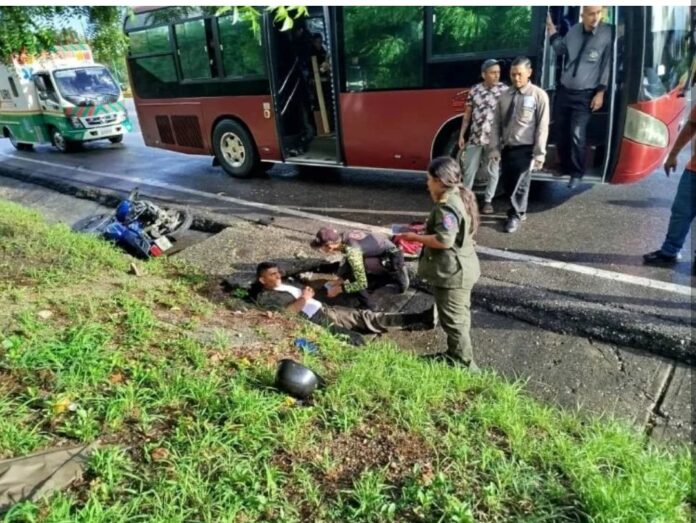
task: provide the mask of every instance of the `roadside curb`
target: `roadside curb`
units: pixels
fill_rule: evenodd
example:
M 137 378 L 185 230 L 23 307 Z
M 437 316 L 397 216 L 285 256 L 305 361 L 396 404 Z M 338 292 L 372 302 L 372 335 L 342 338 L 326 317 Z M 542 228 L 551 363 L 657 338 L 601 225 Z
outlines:
M 603 342 L 641 350 L 689 364 L 693 364 L 696 352 L 691 336 L 691 324 L 672 322 L 644 313 L 623 309 L 606 304 L 583 300 L 573 295 L 526 286 L 482 276 L 472 294 L 473 304 L 497 314 L 508 316 L 545 329 L 563 334 L 574 334 Z M 79 183 L 72 183 L 63 179 L 52 179 L 23 168 L 8 169 L 0 164 L 0 175 L 41 186 L 70 196 L 93 201 L 109 207 L 116 207 L 124 196 L 124 192 L 104 188 L 86 187 Z M 257 218 L 246 216 L 229 217 L 193 209 L 194 219 L 192 229 L 216 234 L 238 220 L 257 222 Z M 414 277 L 411 284 L 420 291 L 428 292 L 427 286 Z M 179 206 L 174 199 L 147 196 L 152 199 L 174 206 Z M 267 224 L 278 229 L 296 230 L 276 224 Z

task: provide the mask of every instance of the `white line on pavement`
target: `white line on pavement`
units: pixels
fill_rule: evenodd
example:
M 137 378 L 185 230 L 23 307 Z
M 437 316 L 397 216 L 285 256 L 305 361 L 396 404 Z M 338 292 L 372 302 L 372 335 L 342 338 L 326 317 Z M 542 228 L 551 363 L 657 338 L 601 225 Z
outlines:
M 306 212 L 293 208 L 243 200 L 229 196 L 210 193 L 175 184 L 166 183 L 150 178 L 144 178 L 115 174 L 88 169 L 77 166 L 71 166 L 35 159 L 16 156 L 0 152 L 0 156 L 13 160 L 23 161 L 53 167 L 73 169 L 79 172 L 118 179 L 124 181 L 135 183 L 144 183 L 148 185 L 240 205 L 333 224 L 346 227 L 358 228 L 383 233 L 391 234 L 390 229 L 332 217 Z M 667 282 L 569 263 L 477 245 L 478 252 L 499 258 L 533 264 L 591 276 L 598 278 L 660 290 L 682 295 L 691 296 L 694 291 L 691 287 Z

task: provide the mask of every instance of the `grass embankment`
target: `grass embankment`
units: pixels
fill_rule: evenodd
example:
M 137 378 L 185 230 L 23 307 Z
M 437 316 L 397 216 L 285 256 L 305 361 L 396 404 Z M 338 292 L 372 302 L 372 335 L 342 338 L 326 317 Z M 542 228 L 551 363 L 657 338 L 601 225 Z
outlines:
M 586 419 L 545 406 L 492 374 L 476 376 L 436 363 L 425 362 L 383 343 L 356 350 L 314 328 L 293 319 L 249 309 L 230 297 L 215 298 L 211 285 L 188 268 L 162 259 L 146 263 L 142 277 L 129 274 L 130 258 L 99 240 L 74 234 L 60 226 L 47 226 L 35 215 L 13 204 L 0 205 L 0 458 L 14 457 L 60 444 L 101 440 L 82 482 L 39 503 L 21 503 L 4 515 L 5 521 L 163 521 L 486 521 L 575 521 L 686 522 L 690 483 L 690 454 L 685 448 L 669 449 L 647 442 L 641 434 L 608 419 Z M 299 405 L 271 388 L 276 360 L 284 355 L 302 359 L 325 376 L 329 384 L 310 404 Z M 321 349 L 318 356 L 300 356 L 291 345 L 298 333 L 316 340 Z

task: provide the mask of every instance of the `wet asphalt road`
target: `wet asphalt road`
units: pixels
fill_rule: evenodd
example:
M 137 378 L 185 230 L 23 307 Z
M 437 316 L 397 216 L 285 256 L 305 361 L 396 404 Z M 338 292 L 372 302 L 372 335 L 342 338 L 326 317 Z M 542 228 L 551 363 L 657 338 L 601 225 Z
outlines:
M 386 225 L 424 219 L 431 205 L 425 186 L 425 174 L 396 172 L 370 172 L 362 170 L 297 167 L 280 164 L 271 170 L 268 177 L 245 180 L 230 178 L 219 168 L 212 166 L 212 157 L 186 155 L 145 147 L 137 128 L 119 146 L 97 141 L 74 154 L 62 155 L 50 147 L 37 147 L 34 152 L 16 152 L 7 140 L 0 140 L 0 165 L 32 167 L 21 158 L 38 159 L 56 167 L 79 168 L 128 176 L 134 176 L 182 186 L 212 194 L 223 194 L 245 200 L 295 208 L 314 213 L 375 225 Z M 584 185 L 574 191 L 568 190 L 563 182 L 534 182 L 530 199 L 529 218 L 517 234 L 510 235 L 501 231 L 506 203 L 498 199 L 494 203 L 499 213 L 483 219 L 478 241 L 480 245 L 685 285 L 692 285 L 691 269 L 693 249 L 690 236 L 684 251 L 684 261 L 674 269 L 646 267 L 642 263 L 642 254 L 659 247 L 664 237 L 679 176 L 665 177 L 663 172 L 656 172 L 642 182 L 628 186 Z M 680 157 L 680 174 L 691 151 L 685 150 Z M 108 184 L 95 178 L 94 183 Z

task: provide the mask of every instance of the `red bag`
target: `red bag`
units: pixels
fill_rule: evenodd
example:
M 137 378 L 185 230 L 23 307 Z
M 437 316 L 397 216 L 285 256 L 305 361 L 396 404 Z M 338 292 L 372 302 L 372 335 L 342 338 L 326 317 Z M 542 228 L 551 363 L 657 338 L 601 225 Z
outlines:
M 397 235 L 392 238 L 393 243 L 403 252 L 405 257 L 410 258 L 414 258 L 419 256 L 422 249 L 422 244 L 419 242 L 403 240 Z M 425 231 L 425 224 L 420 222 L 413 222 L 407 225 L 397 227 L 392 227 L 392 231 L 396 232 L 395 228 L 400 232 L 413 232 L 417 234 L 423 234 Z

